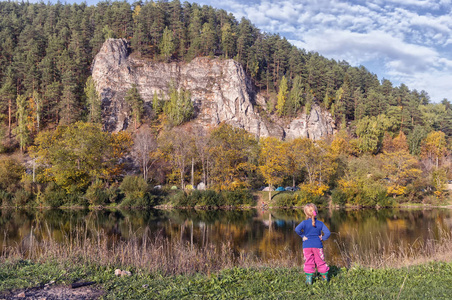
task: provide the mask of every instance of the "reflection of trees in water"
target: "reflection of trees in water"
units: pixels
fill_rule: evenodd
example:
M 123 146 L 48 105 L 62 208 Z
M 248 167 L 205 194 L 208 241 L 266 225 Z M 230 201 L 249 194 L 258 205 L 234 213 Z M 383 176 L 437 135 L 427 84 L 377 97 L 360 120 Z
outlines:
M 301 264 L 302 241 L 294 232 L 295 226 L 305 218 L 303 210 L 270 210 L 260 215 L 254 210 L 113 210 L 1 210 L 0 215 L 1 230 L 0 235 L 0 252 L 3 248 L 5 239 L 8 245 L 17 245 L 31 236 L 39 241 L 50 239 L 58 242 L 82 234 L 84 238 L 94 239 L 99 236 L 107 237 L 109 245 L 143 236 L 147 236 L 149 241 L 160 237 L 186 243 L 194 247 L 220 246 L 227 242 L 235 253 L 250 253 L 265 259 L 271 259 L 282 253 L 289 253 Z M 420 210 L 385 209 L 377 210 L 337 210 L 321 209 L 318 218 L 326 223 L 332 232 L 331 239 L 325 242 L 325 251 L 328 262 L 339 265 L 343 264 L 343 252 L 360 251 L 360 255 L 382 255 L 399 247 L 420 247 L 422 241 L 440 240 L 445 231 L 450 232 L 452 226 L 451 211 L 442 209 Z
M 226 223 L 245 224 L 249 222 L 256 214 L 255 210 L 206 210 L 184 209 L 173 209 L 164 211 L 165 216 L 172 221 L 180 224 L 187 220 L 191 220 L 196 223 L 201 222 L 209 224 L 219 222 Z

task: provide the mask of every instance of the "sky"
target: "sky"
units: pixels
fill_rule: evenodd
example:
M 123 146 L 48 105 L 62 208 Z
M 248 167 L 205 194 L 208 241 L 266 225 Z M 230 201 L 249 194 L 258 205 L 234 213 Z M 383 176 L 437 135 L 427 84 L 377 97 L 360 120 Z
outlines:
M 439 102 L 445 98 L 452 100 L 452 0 L 355 0 L 351 1 L 333 0 L 207 0 L 191 1 L 203 5 L 207 5 L 230 12 L 239 20 L 243 17 L 247 18 L 261 31 L 280 34 L 293 44 L 308 51 L 315 51 L 327 58 L 339 61 L 345 60 L 352 66 L 363 66 L 369 71 L 377 75 L 380 80 L 384 78 L 390 80 L 396 87 L 404 82 L 411 90 L 426 91 L 430 96 L 431 102 Z M 88 0 L 88 5 L 95 4 L 96 0 Z M 77 0 L 67 2 L 83 2 Z

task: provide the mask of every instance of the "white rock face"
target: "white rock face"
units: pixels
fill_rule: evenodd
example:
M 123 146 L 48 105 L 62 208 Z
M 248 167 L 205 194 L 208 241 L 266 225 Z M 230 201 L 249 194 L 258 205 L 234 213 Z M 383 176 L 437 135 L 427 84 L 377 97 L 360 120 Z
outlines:
M 197 58 L 188 63 L 164 63 L 133 58 L 129 56 L 127 40 L 122 39 L 109 39 L 103 45 L 93 62 L 92 75 L 102 99 L 102 114 L 105 131 L 118 131 L 126 129 L 130 122 L 130 113 L 124 100 L 127 90 L 136 84 L 139 92 L 146 105 L 150 107 L 155 92 L 159 95 L 167 95 L 170 85 L 190 91 L 195 108 L 195 122 L 204 126 L 214 126 L 222 122 L 244 129 L 258 137 L 275 136 L 279 138 L 305 136 L 315 139 L 333 133 L 332 118 L 325 117 L 318 107 L 314 106 L 308 119 L 304 114 L 291 122 L 288 126 L 263 119 L 255 110 L 256 98 L 262 99 L 256 95 L 254 87 L 239 63 L 230 59 Z
M 323 112 L 318 105 L 313 105 L 313 106 L 309 115 L 304 114 L 292 120 L 289 125 L 284 128 L 285 134 L 285 139 L 293 139 L 299 137 L 306 137 L 315 140 L 317 140 L 325 136 L 333 134 L 335 129 L 334 125 L 334 121 L 332 117 L 329 113 Z

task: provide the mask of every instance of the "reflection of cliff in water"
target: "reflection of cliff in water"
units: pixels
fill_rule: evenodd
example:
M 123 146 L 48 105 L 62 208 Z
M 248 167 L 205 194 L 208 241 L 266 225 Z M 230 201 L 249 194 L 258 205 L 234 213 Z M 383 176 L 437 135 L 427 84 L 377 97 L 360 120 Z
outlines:
M 220 247 L 226 244 L 237 253 L 246 253 L 256 255 L 264 260 L 274 258 L 283 253 L 292 253 L 301 265 L 301 256 L 302 243 L 300 237 L 293 230 L 305 218 L 302 210 L 267 210 L 263 212 L 258 210 L 130 210 L 118 211 L 98 210 L 94 211 L 84 210 L 2 210 L 0 214 L 0 252 L 8 246 L 20 246 L 21 251 L 27 251 L 31 243 L 51 239 L 58 242 L 81 231 L 88 237 L 96 237 L 100 231 L 108 237 L 110 246 L 120 240 L 126 240 L 146 235 L 153 237 L 163 237 L 188 243 L 192 246 L 203 247 L 210 244 Z M 377 210 L 332 210 L 324 209 L 319 212 L 319 218 L 328 226 L 332 233 L 331 238 L 324 243 L 327 260 L 333 264 L 341 264 L 343 260 L 341 251 L 353 246 L 365 253 L 372 253 L 378 249 L 393 249 L 399 247 L 409 247 L 414 244 L 431 239 L 439 240 L 452 229 L 452 211 L 442 209 L 416 210 L 385 209 Z

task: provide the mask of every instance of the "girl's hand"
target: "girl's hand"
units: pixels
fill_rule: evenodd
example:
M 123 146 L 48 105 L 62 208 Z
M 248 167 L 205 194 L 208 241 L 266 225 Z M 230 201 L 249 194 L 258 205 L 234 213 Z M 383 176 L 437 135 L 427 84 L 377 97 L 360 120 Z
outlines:
M 323 240 L 322 237 L 322 235 L 319 236 L 319 237 L 321 241 Z
M 305 241 L 309 239 L 307 237 L 303 237 L 302 240 Z

